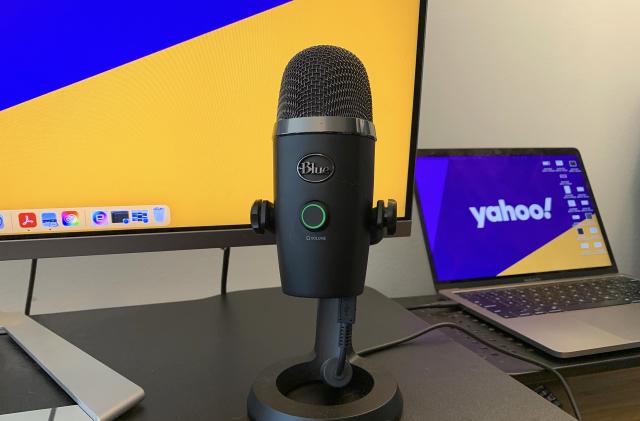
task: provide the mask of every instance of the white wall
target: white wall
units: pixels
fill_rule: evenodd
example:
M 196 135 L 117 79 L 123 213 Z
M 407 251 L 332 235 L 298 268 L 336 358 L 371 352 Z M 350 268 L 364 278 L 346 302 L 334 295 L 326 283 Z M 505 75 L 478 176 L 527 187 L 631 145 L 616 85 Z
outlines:
M 640 202 L 639 174 L 640 128 L 640 0 L 431 0 L 429 6 L 420 138 L 420 147 L 575 146 L 581 149 L 621 270 L 640 275 L 640 261 L 633 259 L 640 249 L 640 226 L 636 209 Z M 208 250 L 41 260 L 34 305 L 34 313 L 189 299 L 216 294 L 222 253 L 218 250 Z M 368 284 L 392 296 L 423 294 L 433 291 L 417 219 L 411 237 L 384 241 L 371 249 Z M 278 285 L 275 247 L 251 247 L 232 250 L 229 284 L 231 290 Z M 22 309 L 29 262 L 0 262 L 0 309 L 17 310 Z

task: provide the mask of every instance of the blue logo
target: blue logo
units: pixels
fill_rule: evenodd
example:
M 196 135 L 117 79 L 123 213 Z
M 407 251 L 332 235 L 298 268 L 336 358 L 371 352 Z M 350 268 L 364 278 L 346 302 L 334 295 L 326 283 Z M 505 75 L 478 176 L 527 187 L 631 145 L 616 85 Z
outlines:
M 54 228 L 59 226 L 57 219 L 57 216 L 55 212 L 43 212 L 41 215 L 42 225 L 49 228 Z
M 4 218 L 2 214 L 0 214 L 0 229 L 4 229 Z
M 106 212 L 102 211 L 94 211 L 92 215 L 92 220 L 95 225 L 106 225 L 108 222 L 108 217 Z

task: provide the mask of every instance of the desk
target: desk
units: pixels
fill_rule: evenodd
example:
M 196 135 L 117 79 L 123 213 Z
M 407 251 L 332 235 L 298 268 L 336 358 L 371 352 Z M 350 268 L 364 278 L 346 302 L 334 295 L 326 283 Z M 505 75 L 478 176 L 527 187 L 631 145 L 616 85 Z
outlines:
M 307 353 L 313 346 L 315 311 L 315 300 L 296 299 L 285 296 L 276 288 L 233 293 L 194 301 L 34 316 L 38 321 L 141 386 L 148 394 L 141 404 L 120 418 L 124 421 L 205 420 L 246 420 L 245 401 L 250 385 L 258 372 L 266 366 L 283 358 Z M 413 342 L 369 357 L 393 373 L 401 388 L 405 403 L 403 421 L 446 420 L 499 421 L 569 421 L 573 418 L 443 334 L 435 332 Z M 4 335 L 0 340 L 0 414 L 65 405 L 73 403 Z M 358 318 L 354 333 L 354 343 L 357 350 L 406 335 L 425 326 L 424 322 L 374 290 L 368 289 L 359 300 Z
M 556 358 L 533 348 L 507 333 L 494 328 L 475 317 L 458 309 L 421 309 L 413 312 L 427 323 L 452 322 L 461 325 L 501 348 L 536 359 L 555 368 L 564 374 L 571 386 L 585 421 L 640 421 L 640 353 L 640 349 L 615 352 L 597 355 L 565 359 Z M 558 397 L 564 397 L 564 392 L 555 379 L 548 372 L 543 372 L 537 367 L 497 352 L 480 344 L 463 333 L 446 328 L 445 333 L 454 340 L 503 371 L 510 374 L 523 383 L 531 386 L 543 384 L 549 387 Z M 395 300 L 406 307 L 438 301 L 438 295 L 427 296 L 399 298 Z M 568 399 L 563 399 L 565 406 L 569 406 Z

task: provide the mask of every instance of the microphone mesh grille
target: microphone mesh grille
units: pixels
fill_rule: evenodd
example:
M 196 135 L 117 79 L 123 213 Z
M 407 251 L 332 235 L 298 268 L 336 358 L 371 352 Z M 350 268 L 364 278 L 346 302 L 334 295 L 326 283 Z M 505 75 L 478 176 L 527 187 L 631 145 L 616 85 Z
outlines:
M 331 116 L 354 117 L 372 121 L 372 104 L 371 91 L 366 70 L 361 61 L 352 53 L 345 49 L 333 46 L 322 45 L 308 48 L 300 52 L 290 60 L 284 72 L 281 85 L 278 108 L 278 119 L 284 119 L 315 116 Z

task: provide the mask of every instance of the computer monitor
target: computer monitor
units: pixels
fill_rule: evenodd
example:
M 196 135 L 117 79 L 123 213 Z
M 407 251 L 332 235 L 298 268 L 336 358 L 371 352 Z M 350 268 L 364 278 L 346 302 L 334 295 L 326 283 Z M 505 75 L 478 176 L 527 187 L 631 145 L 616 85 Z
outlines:
M 3 148 L 0 158 L 0 260 L 12 259 L 199 248 L 272 243 L 274 237 L 254 235 L 248 224 L 250 207 L 255 198 L 273 199 L 272 139 L 281 75 L 289 59 L 299 51 L 312 45 L 333 44 L 350 50 L 364 62 L 370 78 L 378 140 L 376 146 L 375 199 L 397 199 L 401 234 L 409 235 L 414 152 L 417 137 L 426 1 L 314 0 L 235 2 L 184 1 L 170 4 L 150 1 L 79 3 L 68 0 L 50 2 L 4 1 L 0 38 L 3 44 L 0 71 L 0 136 Z

